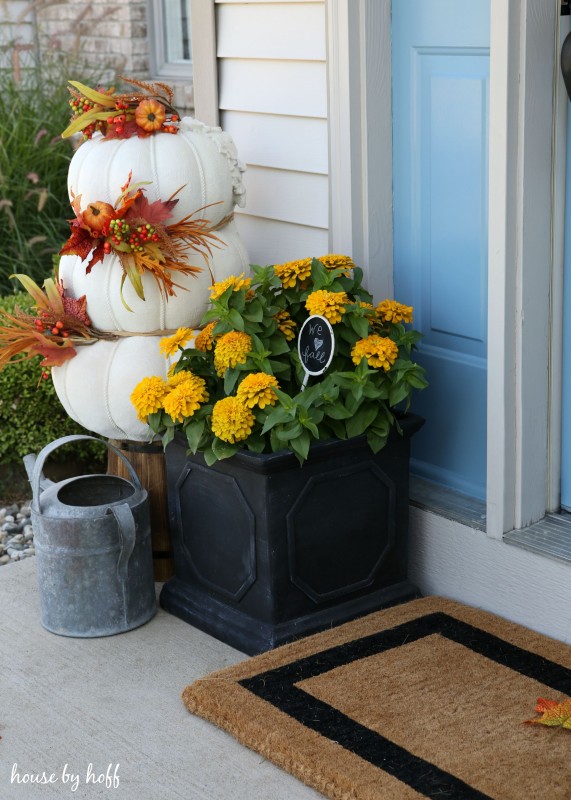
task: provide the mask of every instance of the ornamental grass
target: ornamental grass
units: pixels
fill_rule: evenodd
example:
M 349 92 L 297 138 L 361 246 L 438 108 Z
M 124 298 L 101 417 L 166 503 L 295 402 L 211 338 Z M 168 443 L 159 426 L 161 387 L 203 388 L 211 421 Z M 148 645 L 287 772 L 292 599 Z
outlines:
M 233 276 L 211 287 L 210 306 L 202 321 L 202 329 L 194 339 L 193 332 L 182 328 L 160 346 L 165 355 L 181 354 L 166 382 L 155 376 L 144 378 L 130 396 L 140 419 L 147 422 L 154 436 L 161 437 L 165 448 L 178 430 L 184 433 L 191 453 L 202 451 L 207 464 L 230 457 L 243 448 L 260 454 L 290 449 L 303 464 L 313 442 L 365 435 L 373 453 L 383 448 L 392 429 L 399 430 L 399 417 L 408 410 L 412 393 L 427 386 L 424 369 L 412 359 L 420 334 L 411 327 L 413 308 L 388 298 L 377 304 L 362 284 L 363 272 L 346 256 L 331 254 L 318 259 L 306 259 L 273 266 L 252 266 L 252 276 Z M 335 342 L 331 363 L 323 374 L 308 378 L 298 354 L 297 339 L 303 323 L 311 315 L 320 315 L 332 326 Z

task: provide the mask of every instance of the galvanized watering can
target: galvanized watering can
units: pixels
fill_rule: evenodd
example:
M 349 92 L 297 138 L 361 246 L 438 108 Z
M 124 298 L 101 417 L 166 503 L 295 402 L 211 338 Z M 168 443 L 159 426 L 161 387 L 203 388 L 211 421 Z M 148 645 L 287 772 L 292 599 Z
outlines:
M 112 635 L 138 627 L 152 618 L 156 612 L 156 599 L 153 574 L 148 495 L 132 466 L 122 453 L 109 443 L 105 442 L 126 464 L 132 482 L 120 477 L 104 474 L 85 475 L 54 483 L 44 478 L 42 471 L 46 458 L 59 447 L 72 441 L 85 440 L 105 441 L 86 435 L 73 435 L 60 438 L 44 447 L 38 456 L 30 455 L 23 458 L 33 491 L 32 518 L 40 598 L 41 623 L 49 632 L 72 637 L 94 637 Z

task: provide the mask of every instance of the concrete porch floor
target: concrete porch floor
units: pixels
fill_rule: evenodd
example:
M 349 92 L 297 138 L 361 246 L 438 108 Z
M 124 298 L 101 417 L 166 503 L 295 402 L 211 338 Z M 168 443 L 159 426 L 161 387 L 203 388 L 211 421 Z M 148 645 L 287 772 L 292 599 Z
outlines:
M 51 635 L 40 626 L 35 558 L 0 568 L 0 798 L 111 798 L 149 800 L 317 800 L 321 796 L 213 726 L 188 713 L 179 696 L 186 685 L 212 671 L 243 660 L 246 656 L 159 609 L 155 619 L 135 631 L 98 639 L 76 639 Z M 52 783 L 34 784 L 16 782 L 43 776 Z M 119 778 L 119 786 L 105 786 L 107 777 L 112 785 L 114 776 Z

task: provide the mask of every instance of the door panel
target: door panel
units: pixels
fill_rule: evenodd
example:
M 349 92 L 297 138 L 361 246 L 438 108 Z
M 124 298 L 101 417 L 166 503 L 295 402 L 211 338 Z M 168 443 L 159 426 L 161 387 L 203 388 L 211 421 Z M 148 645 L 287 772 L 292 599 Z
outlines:
M 417 358 L 427 368 L 430 387 L 417 398 L 413 409 L 427 418 L 426 425 L 413 441 L 413 469 L 417 474 L 481 499 L 485 496 L 486 453 L 487 256 L 488 87 L 489 77 L 489 1 L 479 0 L 466 5 L 455 0 L 399 0 L 393 3 L 393 174 L 395 299 L 415 306 L 415 326 L 425 335 Z

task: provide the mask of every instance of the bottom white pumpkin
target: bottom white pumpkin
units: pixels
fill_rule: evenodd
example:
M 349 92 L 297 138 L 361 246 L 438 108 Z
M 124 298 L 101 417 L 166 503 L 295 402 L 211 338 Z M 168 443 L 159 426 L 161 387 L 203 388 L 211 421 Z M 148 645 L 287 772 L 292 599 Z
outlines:
M 67 414 L 86 429 L 107 438 L 137 441 L 150 441 L 152 434 L 148 426 L 140 421 L 130 400 L 130 395 L 137 384 L 146 376 L 156 375 L 165 379 L 169 368 L 177 357 L 166 359 L 159 349 L 161 337 L 151 336 L 131 336 L 114 341 L 98 341 L 91 345 L 77 347 L 77 355 L 61 366 L 52 368 L 52 376 L 56 392 Z

